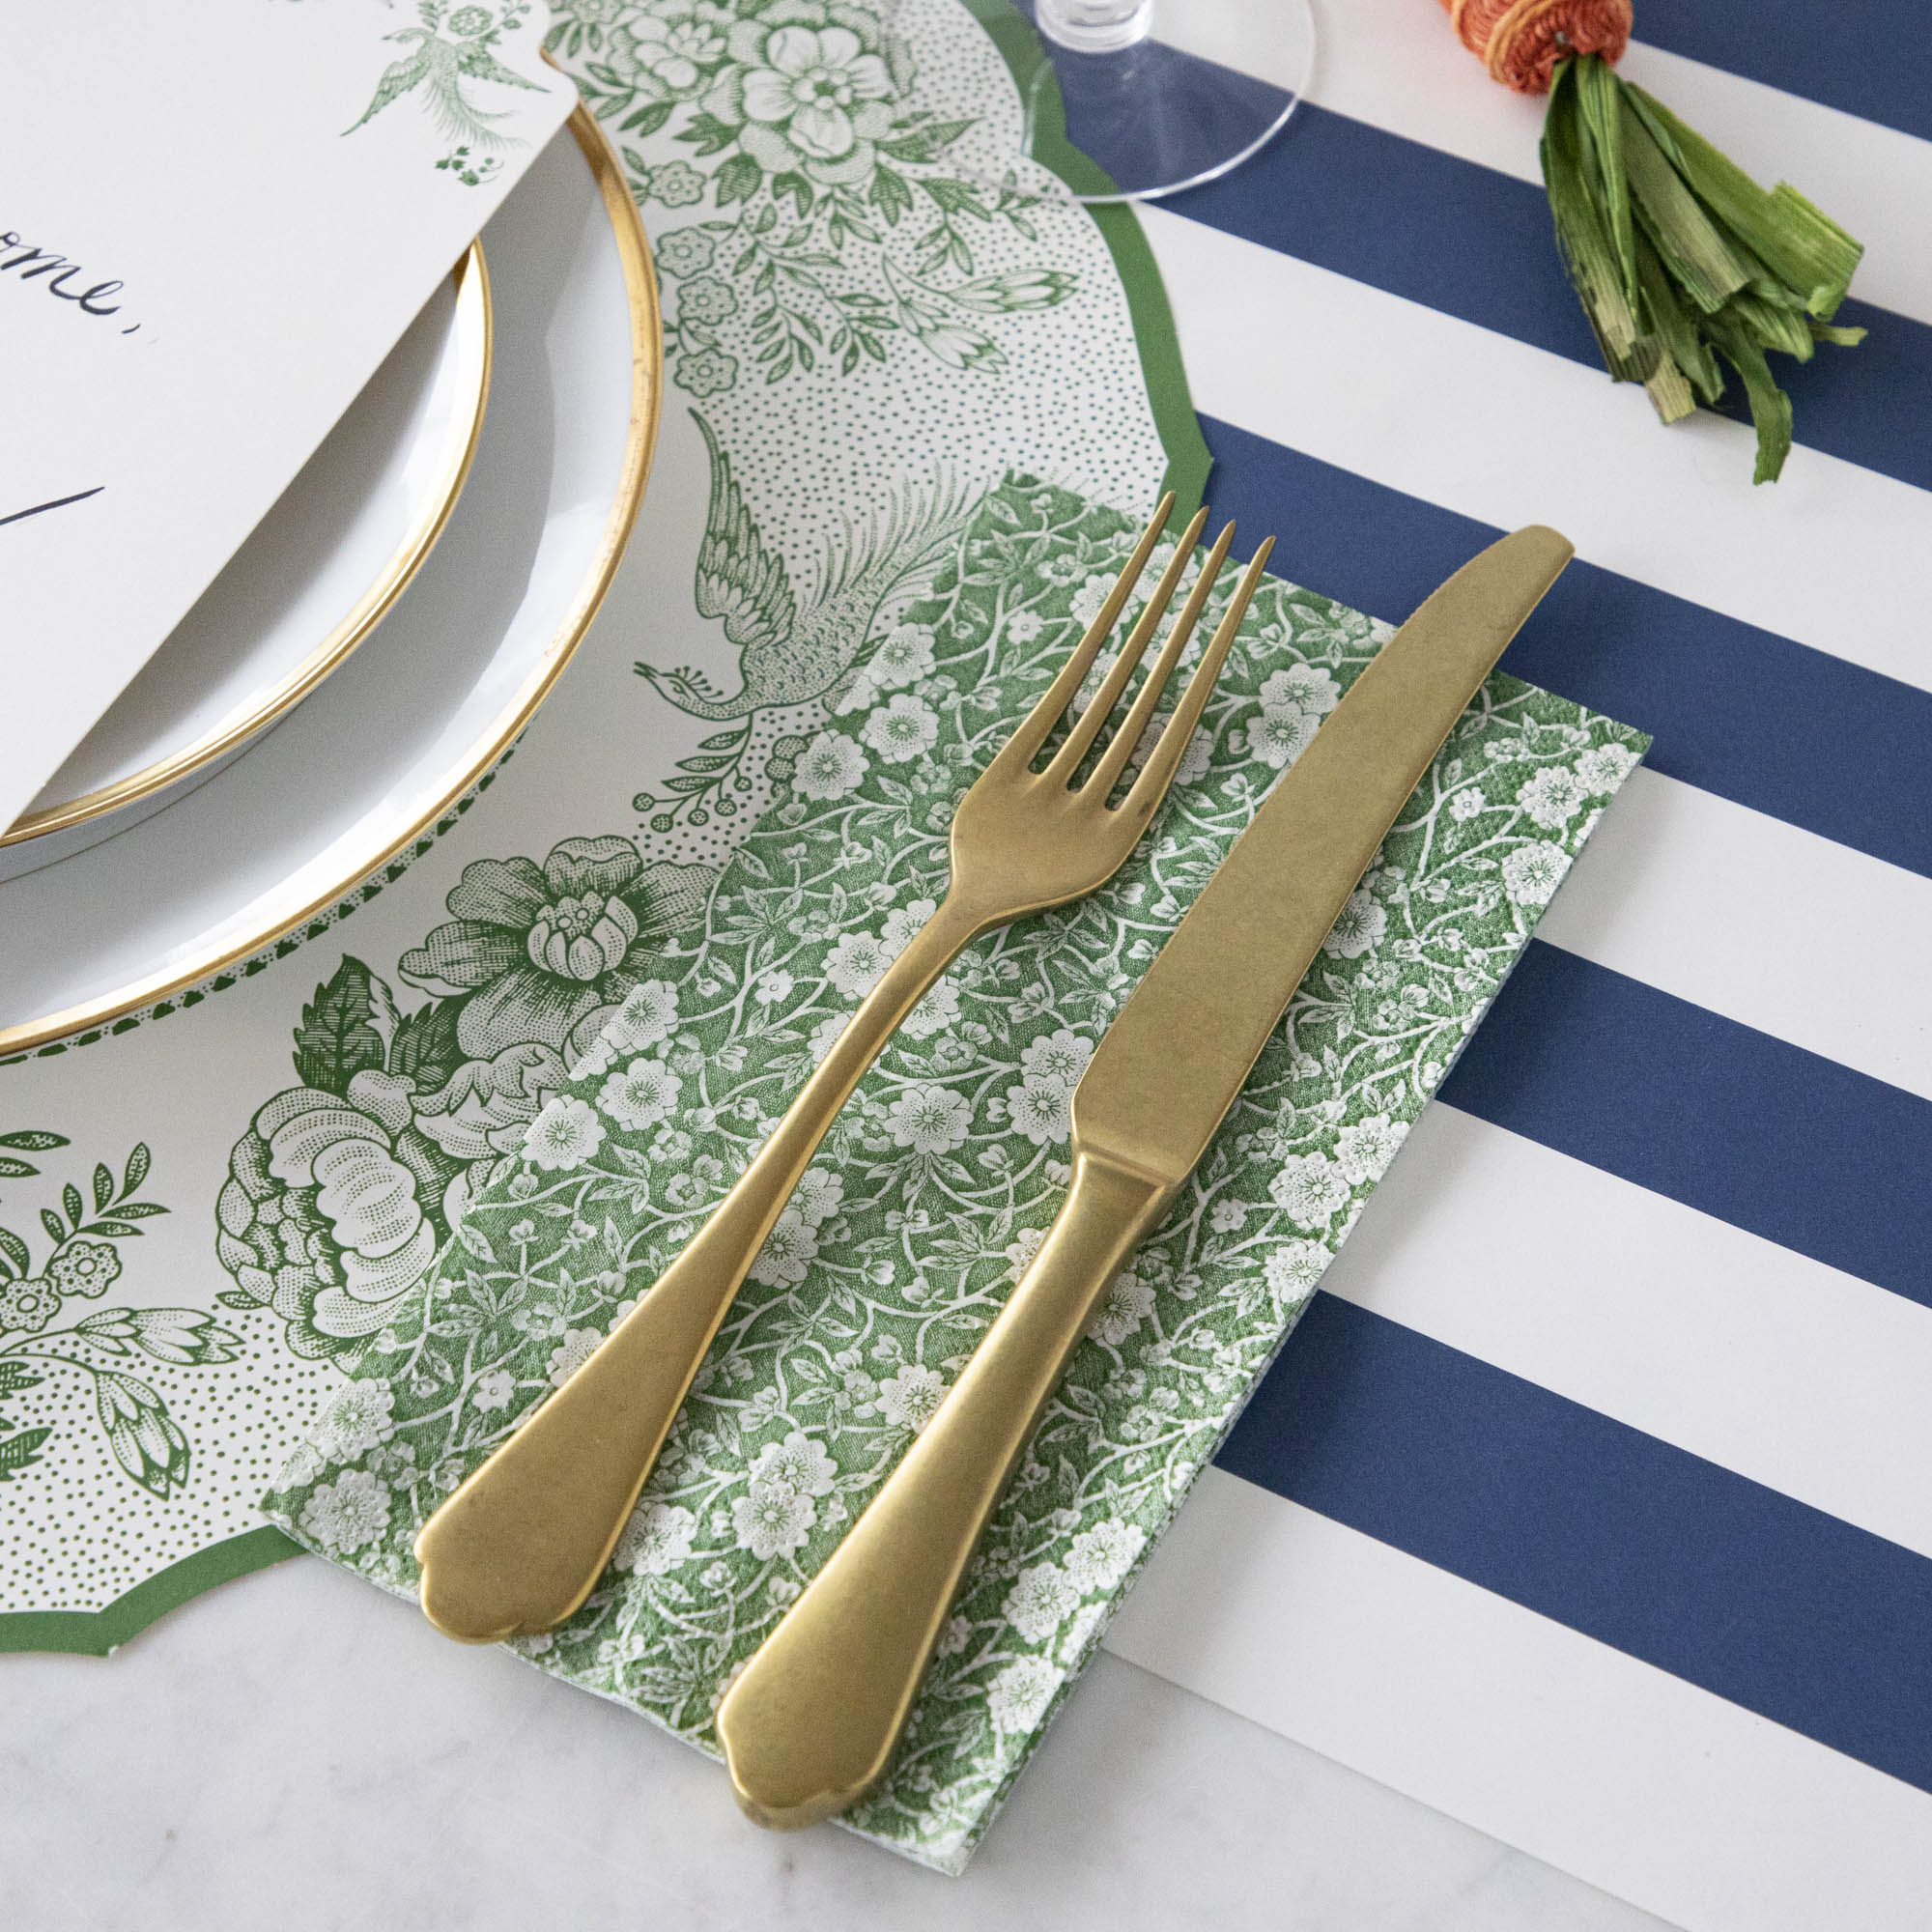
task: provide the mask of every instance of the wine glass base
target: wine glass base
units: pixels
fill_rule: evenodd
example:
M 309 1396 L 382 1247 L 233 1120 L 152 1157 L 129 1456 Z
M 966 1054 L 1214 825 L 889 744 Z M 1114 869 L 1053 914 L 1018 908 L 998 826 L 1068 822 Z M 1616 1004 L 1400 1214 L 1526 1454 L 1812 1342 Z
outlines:
M 1104 51 L 1076 50 L 1040 32 L 1047 59 L 1034 78 L 1026 104 L 1030 129 L 1056 116 L 1055 90 L 1068 141 L 1101 166 L 1113 183 L 1112 192 L 1069 192 L 1078 202 L 1094 203 L 1161 198 L 1216 179 L 1251 157 L 1282 131 L 1303 92 L 1313 61 L 1316 30 L 1307 0 L 1152 0 L 1150 33 L 1125 46 Z M 1021 12 L 1038 26 L 1036 0 L 1015 0 Z

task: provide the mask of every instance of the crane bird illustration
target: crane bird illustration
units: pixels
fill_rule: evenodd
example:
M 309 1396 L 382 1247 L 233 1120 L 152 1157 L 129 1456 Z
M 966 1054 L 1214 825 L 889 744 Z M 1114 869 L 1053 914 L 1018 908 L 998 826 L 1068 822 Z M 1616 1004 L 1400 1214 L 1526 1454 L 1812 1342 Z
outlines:
M 465 93 L 465 80 L 481 80 L 530 91 L 543 92 L 541 85 L 497 61 L 490 46 L 497 38 L 489 15 L 480 8 L 460 9 L 449 23 L 458 29 L 455 39 L 441 37 L 441 7 L 427 4 L 419 10 L 423 23 L 384 37 L 412 50 L 386 68 L 366 109 L 345 133 L 353 133 L 401 96 L 422 89 L 424 103 L 439 126 L 449 137 L 466 139 L 485 147 L 526 145 L 495 128 L 509 110 L 492 112 L 475 106 Z M 465 15 L 475 15 L 481 25 L 474 24 Z
M 804 704 L 831 693 L 859 656 L 886 601 L 931 577 L 969 519 L 958 489 L 949 486 L 894 509 L 860 532 L 850 527 L 817 573 L 818 582 L 802 605 L 781 557 L 766 548 L 715 434 L 699 412 L 692 411 L 710 456 L 710 491 L 705 531 L 698 550 L 695 582 L 696 610 L 704 617 L 723 620 L 725 638 L 738 648 L 741 685 L 736 695 L 722 696 L 694 668 L 664 669 L 639 661 L 634 668 L 676 707 L 702 720 L 738 720 L 763 708 Z

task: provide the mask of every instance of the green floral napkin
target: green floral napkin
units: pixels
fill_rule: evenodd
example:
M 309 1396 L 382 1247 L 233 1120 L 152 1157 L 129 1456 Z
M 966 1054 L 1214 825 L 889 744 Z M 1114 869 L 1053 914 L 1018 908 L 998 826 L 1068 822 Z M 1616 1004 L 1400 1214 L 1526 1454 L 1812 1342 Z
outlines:
M 1122 516 L 1021 475 L 982 501 L 955 560 L 836 693 L 825 727 L 775 749 L 778 802 L 724 871 L 696 928 L 645 968 L 518 1146 L 471 1171 L 469 1211 L 414 1312 L 384 1333 L 267 1504 L 297 1538 L 395 1591 L 414 1591 L 413 1535 L 441 1499 L 619 1321 L 737 1175 L 836 1032 L 943 892 L 953 806 L 1095 611 L 1135 533 Z M 709 1750 L 715 1702 L 933 1412 L 1057 1211 L 1067 1178 L 1068 1095 L 1111 1017 L 1264 795 L 1388 634 L 1383 627 L 1288 583 L 1267 580 L 1154 832 L 1102 893 L 981 940 L 920 1005 L 846 1110 L 757 1261 L 599 1588 L 566 1628 L 515 1646 L 543 1668 L 629 1706 Z M 1642 735 L 1497 673 L 1465 715 L 1347 909 L 1174 1214 L 1114 1287 L 988 1535 L 887 1784 L 847 1822 L 939 1869 L 959 1870 L 1140 1565 L 1284 1339 L 1406 1133 L 1494 993 L 1598 816 L 1648 744 Z

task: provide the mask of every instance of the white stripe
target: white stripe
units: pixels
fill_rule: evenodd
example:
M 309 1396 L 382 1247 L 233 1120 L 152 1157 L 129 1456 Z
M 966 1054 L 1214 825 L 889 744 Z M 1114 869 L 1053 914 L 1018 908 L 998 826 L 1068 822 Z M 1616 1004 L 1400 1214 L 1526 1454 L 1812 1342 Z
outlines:
M 1599 964 L 1932 1100 L 1932 1001 L 1926 994 L 1927 962 L 1932 960 L 1932 880 L 1690 785 L 1639 769 L 1626 784 L 1538 927 L 1538 936 Z
M 1932 143 L 1745 77 L 1634 43 L 1619 68 L 1766 185 L 1788 179 L 1867 245 L 1854 287 L 1861 298 L 1932 324 L 1932 251 L 1924 246 L 1925 210 L 1932 205 Z M 1545 102 L 1497 86 L 1450 31 L 1445 17 L 1418 0 L 1314 0 L 1319 50 L 1308 97 L 1326 109 L 1541 185 L 1538 147 Z M 1298 64 L 1259 58 L 1250 0 L 1189 0 L 1162 14 L 1162 36 L 1188 51 L 1287 87 Z
M 1796 451 L 1777 486 L 1752 490 L 1750 430 L 1709 412 L 1661 430 L 1641 390 L 1583 365 L 1153 207 L 1141 215 L 1167 285 L 1196 406 L 1208 413 L 1406 494 L 1503 527 L 1543 521 L 1562 529 L 1592 563 L 1923 688 L 1932 688 L 1932 668 L 1911 613 L 1932 607 L 1932 494 L 1812 450 Z M 1293 529 L 1283 531 L 1283 568 L 1293 573 Z
M 1932 1309 L 1445 1105 L 1426 1110 L 1322 1283 L 1324 1291 L 1861 1528 L 1932 1558 Z
M 1696 1932 L 1818 1932 L 1821 1927 L 1919 1932 L 1932 1892 L 1932 1798 L 1425 1563 L 1209 1468 L 1106 1637 L 1113 1652 Z

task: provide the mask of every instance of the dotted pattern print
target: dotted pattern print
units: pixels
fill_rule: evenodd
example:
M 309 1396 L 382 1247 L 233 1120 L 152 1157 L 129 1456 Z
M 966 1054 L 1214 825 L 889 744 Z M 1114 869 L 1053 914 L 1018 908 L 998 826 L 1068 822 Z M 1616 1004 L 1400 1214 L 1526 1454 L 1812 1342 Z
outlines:
M 731 861 L 688 936 L 625 962 L 631 983 L 595 1034 L 571 1038 L 567 1072 L 467 1173 L 465 1212 L 424 1290 L 411 1292 L 282 1479 L 270 1510 L 302 1542 L 396 1591 L 414 1589 L 413 1536 L 433 1510 L 618 1323 L 739 1175 L 809 1071 L 946 890 L 948 831 L 961 794 L 1046 686 L 1124 563 L 1136 527 L 1123 516 L 1019 475 L 988 497 L 927 590 L 832 693 L 827 722 L 772 749 L 775 806 Z M 538 1664 L 715 1750 L 715 1703 L 936 1409 L 1059 1209 L 1068 1178 L 1069 1097 L 1114 1013 L 1267 792 L 1389 635 L 1385 627 L 1288 583 L 1265 580 L 1155 828 L 1099 893 L 980 940 L 919 1004 L 847 1106 L 750 1272 L 601 1583 L 568 1625 L 515 1646 Z M 1465 714 L 1354 893 L 1179 1204 L 1112 1287 L 991 1527 L 885 1786 L 847 1822 L 907 1855 L 949 1871 L 962 1865 L 1135 1573 L 1267 1365 L 1647 738 L 1497 672 Z M 1210 594 L 1199 635 L 1208 636 L 1237 579 L 1232 565 Z
M 1048 178 L 1018 162 L 1014 197 L 976 186 L 1023 138 L 1018 97 L 1000 54 L 958 0 L 918 0 L 895 10 L 890 46 L 878 8 L 815 0 L 588 1 L 554 11 L 551 45 L 616 141 L 658 253 L 669 328 L 666 420 L 640 528 L 602 615 L 516 754 L 423 838 L 327 912 L 247 961 L 111 1026 L 0 1066 L 0 1124 L 59 1131 L 84 1190 L 94 1161 L 147 1143 L 164 1216 L 143 1221 L 106 1303 L 205 1320 L 201 1360 L 175 1365 L 139 1350 L 138 1378 L 182 1434 L 164 1495 L 135 1481 L 113 1453 L 90 1371 L 57 1368 L 0 1394 L 0 1439 L 26 1443 L 0 1481 L 0 1644 L 8 1612 L 87 1611 L 260 1520 L 255 1502 L 449 1242 L 471 1179 L 515 1145 L 581 1041 L 594 1037 L 768 803 L 772 756 L 827 722 L 839 681 L 956 548 L 966 509 L 1015 459 L 1124 505 L 1150 504 L 1165 466 L 1125 298 L 1102 235 L 1077 208 L 1025 202 Z M 857 104 L 885 102 L 896 127 L 854 137 L 841 170 L 754 85 L 754 113 L 724 97 L 807 52 Z M 23 1153 L 43 1175 L 0 1180 L 0 1221 L 38 1242 L 23 1270 L 43 1266 L 39 1188 L 66 1184 L 56 1160 Z M 791 355 L 762 359 L 760 274 L 779 255 L 795 335 Z M 431 38 L 476 43 L 517 10 L 443 8 Z M 848 361 L 813 278 L 882 346 Z M 873 203 L 882 165 L 908 186 L 912 211 Z M 665 681 L 687 662 L 708 666 L 713 698 Z M 376 111 L 414 114 L 432 95 L 426 78 Z M 731 384 L 703 374 L 707 345 L 740 361 Z M 701 112 L 738 132 L 686 140 Z M 463 92 L 477 102 L 503 83 L 471 73 Z M 113 1368 L 104 1343 L 62 1345 Z M 775 138 L 813 165 L 787 170 Z

